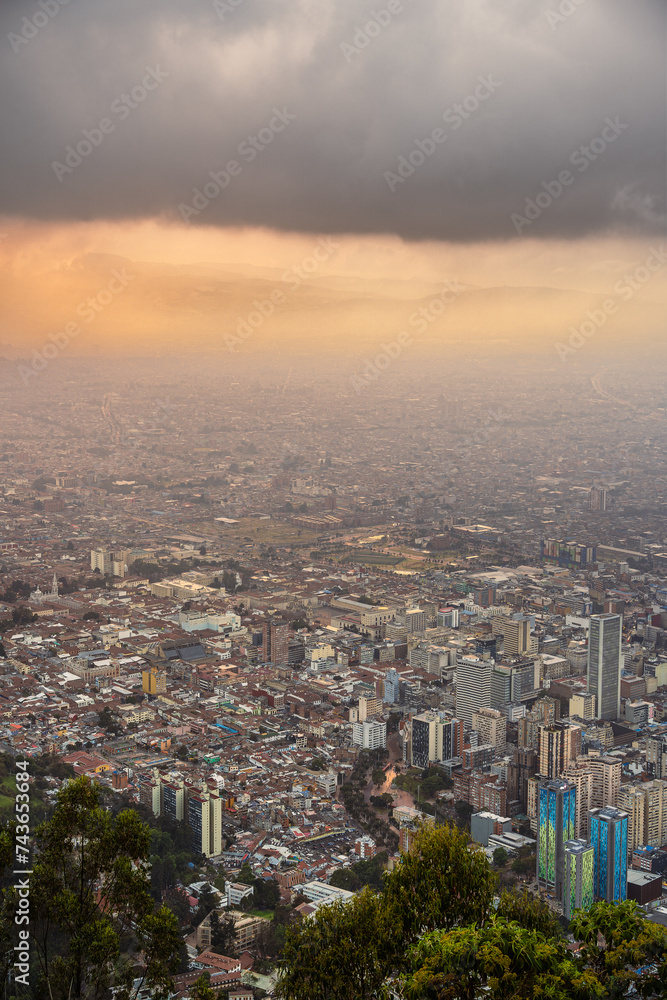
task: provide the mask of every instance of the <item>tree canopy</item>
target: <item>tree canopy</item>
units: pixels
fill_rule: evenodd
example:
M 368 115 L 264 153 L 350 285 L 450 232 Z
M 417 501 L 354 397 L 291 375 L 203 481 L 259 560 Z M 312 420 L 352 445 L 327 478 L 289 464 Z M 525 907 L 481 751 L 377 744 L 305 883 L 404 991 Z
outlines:
M 136 995 L 134 961 L 127 952 L 128 944 L 146 967 L 141 985 L 152 989 L 154 998 L 166 996 L 172 987 L 171 976 L 178 964 L 179 939 L 178 924 L 172 912 L 164 905 L 156 909 L 150 891 L 149 849 L 151 833 L 134 810 L 123 810 L 115 816 L 100 805 L 100 788 L 84 776 L 71 781 L 59 791 L 54 814 L 36 829 L 34 873 L 31 879 L 31 930 L 40 978 L 52 1000 L 96 1000 L 115 987 L 117 1000 L 125 1000 Z
M 417 838 L 412 853 L 401 855 L 401 860 L 392 872 L 385 875 L 383 891 L 378 896 L 368 886 L 346 903 L 340 902 L 318 909 L 314 915 L 288 931 L 282 962 L 281 995 L 287 1000 L 361 1000 L 375 996 L 383 980 L 409 960 L 406 948 L 425 931 L 440 927 L 454 927 L 469 920 L 483 920 L 491 906 L 496 880 L 481 849 L 468 849 L 466 835 L 455 827 L 424 827 Z
M 667 998 L 667 930 L 648 921 L 633 901 L 616 904 L 601 902 L 575 914 L 569 929 L 580 948 L 570 949 L 559 922 L 546 904 L 527 893 L 504 892 L 494 907 L 497 878 L 483 852 L 468 845 L 465 831 L 449 826 L 422 828 L 410 853 L 404 854 L 392 872 L 385 874 L 383 888 L 376 894 L 368 886 L 350 900 L 319 907 L 316 913 L 288 929 L 281 961 L 278 991 L 283 1000 L 367 1000 L 397 996 L 412 1000 L 617 1000 L 631 996 L 654 1000 Z
M 423 827 L 412 850 L 402 854 L 400 862 L 386 878 L 385 893 L 387 907 L 392 911 L 392 926 L 398 942 L 412 941 L 425 931 L 441 928 L 448 930 L 460 924 L 482 923 L 490 909 L 498 880 L 491 870 L 484 852 L 478 847 L 469 847 L 467 834 L 459 829 L 447 825 Z
M 570 925 L 570 930 L 580 947 L 577 953 L 570 951 L 552 918 L 538 911 L 544 905 L 527 897 L 518 905 L 524 918 L 532 909 L 536 915 L 522 926 L 510 903 L 504 914 L 501 908 L 481 926 L 458 927 L 450 931 L 437 930 L 425 935 L 411 950 L 412 970 L 401 980 L 402 992 L 407 1000 L 474 1000 L 490 996 L 497 1000 L 533 1000 L 538 997 L 553 1000 L 607 1000 L 636 996 L 657 1000 L 667 995 L 667 934 L 661 926 L 648 922 L 632 901 L 617 903 L 597 902 L 587 911 L 578 911 Z
M 280 997 L 289 1000 L 373 1000 L 392 967 L 392 955 L 385 949 L 383 936 L 380 932 L 382 917 L 380 898 L 367 887 L 348 902 L 337 901 L 330 905 L 321 907 L 308 919 L 288 930 L 282 959 L 283 974 L 280 983 Z

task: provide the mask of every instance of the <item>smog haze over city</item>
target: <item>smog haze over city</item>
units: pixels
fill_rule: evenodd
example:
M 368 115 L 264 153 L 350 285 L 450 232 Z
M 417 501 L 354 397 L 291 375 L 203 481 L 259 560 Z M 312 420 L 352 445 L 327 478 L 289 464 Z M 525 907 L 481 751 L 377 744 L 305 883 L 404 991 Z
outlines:
M 0 751 L 49 759 L 96 779 L 104 795 L 186 828 L 197 878 L 180 863 L 152 882 L 156 904 L 182 892 L 196 903 L 208 878 L 238 917 L 225 955 L 254 954 L 257 989 L 273 990 L 284 941 L 265 912 L 283 905 L 293 923 L 366 884 L 360 861 L 393 871 L 426 820 L 457 824 L 493 859 L 502 885 L 531 889 L 560 917 L 572 916 L 560 840 L 551 879 L 539 795 L 577 793 L 569 837 L 589 851 L 598 809 L 628 810 L 627 883 L 635 851 L 667 845 L 667 336 L 666 129 L 667 9 L 663 0 L 167 0 L 6 0 L 0 8 L 0 148 Z M 639 786 L 665 787 L 656 828 L 632 819 Z M 212 945 L 209 914 L 179 930 L 192 959 Z M 248 909 L 245 865 L 255 881 L 255 923 L 244 924 Z M 614 641 L 615 666 L 590 652 Z M 600 790 L 592 758 L 611 761 Z M 558 728 L 559 764 L 544 734 Z M 226 966 L 226 986 L 250 974 Z M 521 863 L 498 865 L 494 845 Z

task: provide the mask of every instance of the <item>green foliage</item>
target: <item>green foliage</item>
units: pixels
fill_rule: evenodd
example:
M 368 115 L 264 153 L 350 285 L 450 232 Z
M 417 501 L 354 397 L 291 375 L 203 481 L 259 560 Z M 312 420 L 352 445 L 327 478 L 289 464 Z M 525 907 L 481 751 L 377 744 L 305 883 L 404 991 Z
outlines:
M 151 854 L 150 858 L 151 868 L 151 891 L 154 899 L 161 901 L 164 892 L 175 889 L 178 877 L 176 866 L 173 856 L 168 856 L 164 859 L 158 856 Z
M 635 991 L 639 996 L 654 998 L 667 996 L 667 931 L 661 926 L 646 920 L 634 902 L 627 901 L 619 904 L 600 902 L 587 911 L 578 911 L 571 923 L 570 930 L 581 944 L 580 959 L 595 975 L 611 997 L 626 997 Z
M 384 886 L 384 874 L 388 860 L 388 856 L 387 852 L 380 852 L 371 858 L 361 860 L 353 865 L 351 870 L 354 872 L 361 885 L 367 885 L 380 891 Z
M 509 922 L 515 922 L 528 929 L 537 931 L 548 937 L 561 937 L 559 922 L 544 901 L 536 898 L 525 891 L 521 893 L 504 891 L 500 898 L 496 913 L 497 919 Z
M 373 769 L 372 776 L 372 780 L 374 785 L 379 787 L 383 785 L 386 778 L 385 772 L 381 768 Z
M 30 595 L 32 588 L 30 584 L 16 579 L 4 590 L 0 599 L 5 603 L 13 603 L 20 598 L 28 599 Z
M 190 996 L 191 1000 L 217 1000 L 220 996 L 220 992 L 211 988 L 210 983 L 210 974 L 203 973 L 192 986 L 190 990 Z
M 255 876 L 247 860 L 243 865 L 235 880 L 238 883 L 253 887 L 255 883 Z
M 151 834 L 136 812 L 128 809 L 114 816 L 100 805 L 100 789 L 84 777 L 71 781 L 60 790 L 53 816 L 36 830 L 36 853 L 31 889 L 32 938 L 43 983 L 47 983 L 51 1000 L 82 1000 L 100 996 L 114 985 L 119 1000 L 133 996 L 133 968 L 121 959 L 120 941 L 131 934 L 137 950 L 143 952 L 147 970 L 142 984 L 153 989 L 153 996 L 164 996 L 171 986 L 171 976 L 177 964 L 179 942 L 177 920 L 167 907 L 154 908 L 147 863 Z
M 380 899 L 367 887 L 347 903 L 337 901 L 330 905 L 320 907 L 312 916 L 287 930 L 281 965 L 282 973 L 278 986 L 279 996 L 285 1000 L 370 1000 L 376 996 L 391 968 L 391 957 L 385 950 L 382 929 L 383 918 Z
M 3 983 L 8 983 L 10 970 L 16 960 L 16 954 L 12 949 L 15 942 L 15 917 L 17 912 L 18 900 L 14 886 L 9 886 L 3 890 L 0 896 L 0 973 Z M 3 826 L 0 830 L 0 872 L 3 884 L 14 859 L 14 843 L 13 832 L 8 828 Z
M 470 830 L 470 821 L 472 814 L 474 811 L 474 807 L 468 803 L 462 800 L 458 800 L 455 804 L 455 808 L 459 825 L 463 830 Z
M 453 785 L 452 781 L 436 768 L 425 769 L 421 774 L 413 770 L 404 775 L 398 775 L 394 780 L 394 785 L 400 789 L 408 791 L 416 798 L 424 799 L 433 798 L 438 792 L 451 789 Z
M 536 870 L 536 854 L 532 852 L 530 847 L 525 848 L 521 848 L 517 857 L 512 861 L 511 870 L 518 874 L 527 875 L 534 874 Z
M 159 564 L 139 559 L 132 562 L 132 575 L 140 577 L 146 577 L 152 583 L 171 576 L 178 576 L 185 572 L 190 571 L 193 567 L 193 563 L 190 559 L 178 560 L 169 560 L 167 563 Z
M 36 622 L 38 619 L 37 615 L 33 614 L 27 607 L 21 605 L 18 607 L 13 609 L 12 614 L 12 623 L 19 625 L 24 625 Z
M 217 953 L 225 956 L 232 957 L 236 955 L 236 944 L 234 919 L 231 915 L 226 914 L 221 917 L 215 908 L 210 915 L 211 945 L 211 950 Z
M 173 912 L 181 927 L 190 926 L 192 922 L 189 899 L 186 892 L 182 889 L 177 887 L 168 892 L 165 905 Z
M 466 835 L 452 827 L 422 828 L 409 855 L 404 854 L 393 872 L 381 876 L 382 856 L 359 863 L 348 871 L 360 880 L 365 872 L 369 884 L 349 902 L 320 907 L 313 916 L 288 932 L 282 959 L 281 996 L 288 1000 L 347 1000 L 376 996 L 382 982 L 393 971 L 407 967 L 410 959 L 405 949 L 427 931 L 442 927 L 453 928 L 471 921 L 482 923 L 487 917 L 492 903 L 496 880 L 483 853 L 478 849 L 468 849 Z M 377 896 L 372 893 L 370 873 L 374 869 L 383 888 Z
M 505 866 L 508 860 L 509 856 L 507 852 L 503 847 L 499 846 L 494 850 L 493 855 L 493 864 L 497 867 L 501 867 Z
M 110 710 L 108 706 L 105 706 L 98 714 L 98 719 L 100 727 L 113 734 L 118 734 L 123 730 L 118 719 Z
M 401 717 L 399 713 L 395 712 L 391 712 L 387 721 L 387 734 L 393 733 L 398 731 L 400 719 Z
M 369 799 L 370 803 L 377 808 L 386 810 L 393 805 L 393 796 L 389 793 L 385 792 L 378 796 L 376 795 L 371 795 Z
M 153 583 L 163 578 L 166 574 L 164 569 L 158 564 L 141 559 L 137 559 L 132 564 L 132 572 L 133 576 L 148 578 L 149 582 Z
M 280 901 L 280 888 L 277 882 L 273 879 L 264 879 L 260 877 L 254 880 L 254 889 L 253 906 L 255 909 L 274 910 L 276 906 Z
M 496 913 L 481 926 L 457 927 L 450 931 L 436 930 L 424 936 L 411 950 L 412 967 L 401 981 L 405 1000 L 472 1000 L 487 996 L 500 1000 L 533 1000 L 544 997 L 553 1000 L 611 1000 L 634 996 L 658 1000 L 667 996 L 667 932 L 660 926 L 647 921 L 634 902 L 594 904 L 588 911 L 579 911 L 571 923 L 569 929 L 581 946 L 577 953 L 569 952 L 555 919 L 544 904 L 527 896 L 504 894 Z
M 366 775 L 372 762 L 365 752 L 359 755 L 349 780 L 341 786 L 341 797 L 347 811 L 355 821 L 379 842 L 395 849 L 398 845 L 398 836 L 370 805 L 366 803 L 361 789 L 366 783 Z M 380 799 L 384 808 L 384 796 L 370 798 Z M 376 802 L 371 805 L 380 804 Z
M 228 881 L 226 873 L 224 868 L 219 867 L 212 881 L 213 886 L 222 892 L 226 891 L 225 890 L 227 880 Z
M 349 868 L 341 868 L 334 871 L 329 880 L 331 885 L 351 891 L 355 891 L 364 886 L 369 886 L 379 891 L 384 887 L 384 873 L 388 859 L 388 853 L 382 852 L 372 858 L 358 861 Z
M 351 868 L 339 868 L 332 873 L 329 880 L 329 884 L 333 887 L 343 889 L 347 891 L 355 891 L 361 887 L 361 883 L 359 878 Z
M 597 994 L 576 989 L 577 970 L 573 961 L 568 959 L 564 943 L 557 940 L 547 940 L 539 932 L 493 917 L 482 927 L 471 925 L 445 930 L 435 930 L 424 936 L 412 950 L 413 969 L 403 983 L 405 1000 L 424 1000 L 430 998 L 441 1000 L 473 1000 L 485 996 L 498 1000 L 518 1000 L 544 996 L 559 1000 L 587 1000 Z
M 193 919 L 193 924 L 196 928 L 219 904 L 219 899 L 208 882 L 203 888 L 198 899 L 198 907 Z
M 400 955 L 406 942 L 413 941 L 423 932 L 439 928 L 448 930 L 464 923 L 482 923 L 490 910 L 497 881 L 483 852 L 477 847 L 469 847 L 467 835 L 454 826 L 422 827 L 411 853 L 404 853 L 393 871 L 386 876 L 384 897 L 392 918 L 390 922 L 396 945 L 396 951 Z
M 30 758 L 30 772 L 33 776 L 38 777 L 53 776 L 62 779 L 75 777 L 75 773 L 71 764 L 64 763 L 57 755 L 46 753 L 35 756 Z M 7 758 L 11 770 L 15 769 L 15 765 L 12 758 Z
M 287 922 L 276 919 L 277 911 L 282 908 L 290 914 L 294 912 L 287 907 L 277 907 L 272 921 L 262 924 L 254 941 L 254 947 L 261 963 L 269 963 L 280 956 L 284 947 L 289 919 Z

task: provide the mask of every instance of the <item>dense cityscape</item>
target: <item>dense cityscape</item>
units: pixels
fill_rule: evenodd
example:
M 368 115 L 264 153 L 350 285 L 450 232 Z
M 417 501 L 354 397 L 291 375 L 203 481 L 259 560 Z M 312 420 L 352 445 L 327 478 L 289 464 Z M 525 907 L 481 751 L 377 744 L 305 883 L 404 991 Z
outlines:
M 666 11 L 664 0 L 383 0 L 367 8 L 350 0 L 7 0 L 0 4 L 0 150 L 0 1000 L 664 1000 L 667 996 L 667 218 Z
M 0 587 L 2 746 L 11 758 L 56 760 L 156 821 L 175 823 L 192 858 L 190 871 L 163 864 L 152 882 L 159 900 L 184 901 L 201 917 L 200 900 L 212 891 L 215 905 L 201 920 L 180 913 L 188 962 L 176 979 L 182 993 L 205 970 L 213 985 L 274 988 L 276 971 L 275 907 L 305 916 L 336 899 L 349 899 L 372 871 L 391 870 L 425 824 L 458 823 L 487 854 L 505 886 L 529 887 L 565 918 L 597 899 L 638 901 L 649 919 L 666 925 L 667 845 L 667 509 L 663 439 L 664 387 L 647 382 L 641 398 L 624 400 L 614 372 L 557 380 L 526 361 L 467 376 L 467 392 L 455 396 L 438 375 L 401 371 L 361 397 L 311 367 L 278 374 L 254 366 L 212 367 L 193 360 L 179 374 L 170 361 L 119 366 L 72 360 L 45 379 L 41 396 L 6 380 L 2 388 Z M 233 958 L 211 947 L 211 911 L 234 917 Z M 47 799 L 70 778 L 49 777 Z

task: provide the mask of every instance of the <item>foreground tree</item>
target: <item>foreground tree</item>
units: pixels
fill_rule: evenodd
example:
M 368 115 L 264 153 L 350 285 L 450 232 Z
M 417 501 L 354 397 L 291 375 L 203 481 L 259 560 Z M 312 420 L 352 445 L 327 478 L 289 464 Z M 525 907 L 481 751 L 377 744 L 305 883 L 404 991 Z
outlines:
M 402 854 L 399 864 L 385 878 L 384 902 L 388 915 L 388 931 L 396 961 L 400 965 L 407 945 L 415 941 L 425 932 L 439 928 L 447 930 L 463 924 L 483 924 L 491 909 L 497 880 L 482 849 L 468 845 L 468 835 L 455 826 L 423 826 L 410 852 Z
M 0 830 L 0 877 L 2 885 L 0 889 L 0 974 L 4 983 L 9 982 L 10 972 L 16 959 L 14 948 L 16 940 L 16 927 L 15 920 L 18 900 L 15 888 L 9 880 L 11 876 L 11 870 L 14 866 L 14 843 L 13 830 L 3 824 Z
M 662 1000 L 667 996 L 667 934 L 663 928 L 646 920 L 633 902 L 618 904 L 596 903 L 587 911 L 580 911 L 570 924 L 570 931 L 581 945 L 577 954 L 570 952 L 551 915 L 545 912 L 545 905 L 526 896 L 513 898 L 506 893 L 495 915 L 482 926 L 457 927 L 450 931 L 436 930 L 424 936 L 411 950 L 412 970 L 402 979 L 402 992 L 407 1000 L 478 1000 L 489 997 L 499 1000 L 618 1000 L 631 996 Z
M 179 939 L 177 919 L 166 906 L 155 909 L 150 890 L 149 854 L 150 832 L 134 810 L 124 810 L 114 817 L 100 806 L 99 788 L 84 777 L 72 781 L 60 791 L 53 816 L 36 831 L 36 855 L 31 882 L 32 937 L 44 988 L 51 1000 L 97 1000 L 114 987 L 116 1000 L 129 1000 L 142 988 L 151 988 L 153 998 L 167 997 L 173 986 L 171 976 L 178 966 Z M 134 944 L 145 972 L 135 986 L 134 962 L 121 953 L 121 940 Z
M 349 902 L 320 907 L 313 916 L 287 931 L 281 962 L 280 995 L 286 1000 L 362 1000 L 375 997 L 387 977 L 409 965 L 408 947 L 425 932 L 443 927 L 448 929 L 474 921 L 481 924 L 488 918 L 497 880 L 481 850 L 467 847 L 467 835 L 453 827 L 423 827 L 410 853 L 404 854 L 393 872 L 385 876 L 382 892 L 377 896 L 367 887 Z
M 576 940 L 581 943 L 580 960 L 590 969 L 610 997 L 638 996 L 652 999 L 667 997 L 667 931 L 661 926 L 648 921 L 632 900 L 619 904 L 600 902 L 587 911 L 579 911 L 571 922 L 570 929 Z
M 286 939 L 281 961 L 282 973 L 278 986 L 279 996 L 286 1000 L 373 1000 L 392 969 L 391 955 L 387 953 L 384 941 L 381 898 L 366 888 L 348 902 L 337 901 L 330 905 L 319 907 L 313 915 L 287 930 Z
M 646 920 L 633 902 L 618 904 L 596 903 L 587 911 L 578 911 L 569 928 L 580 947 L 577 953 L 569 949 L 558 922 L 545 903 L 525 893 L 505 892 L 493 909 L 496 877 L 481 850 L 468 848 L 466 835 L 454 827 L 422 828 L 412 849 L 385 878 L 382 891 L 376 896 L 367 887 L 349 902 L 320 907 L 313 916 L 288 929 L 280 966 L 279 995 L 285 1000 L 368 1000 L 398 995 L 408 1000 L 613 1000 L 629 997 L 663 1000 L 667 997 L 667 930 Z
M 492 997 L 496 1000 L 530 1000 L 537 997 L 548 997 L 552 1000 L 586 1000 L 603 995 L 591 989 L 593 982 L 578 982 L 576 965 L 568 957 L 563 940 L 546 938 L 540 932 L 493 917 L 483 927 L 469 926 L 429 932 L 412 950 L 413 971 L 403 982 L 403 995 L 409 1000 L 476 1000 L 483 997 Z

